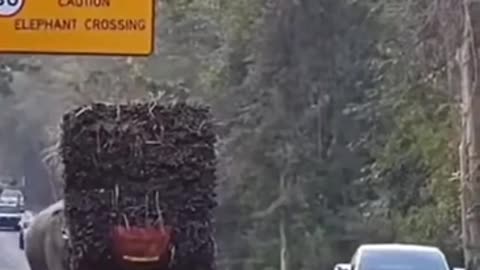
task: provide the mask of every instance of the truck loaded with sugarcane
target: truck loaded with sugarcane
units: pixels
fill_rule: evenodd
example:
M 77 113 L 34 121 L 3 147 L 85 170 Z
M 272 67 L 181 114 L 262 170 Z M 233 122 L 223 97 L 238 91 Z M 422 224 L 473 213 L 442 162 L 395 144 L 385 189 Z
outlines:
M 62 118 L 60 152 L 64 168 L 64 190 L 63 199 L 37 214 L 25 235 L 25 251 L 32 270 L 142 269 L 201 270 L 214 270 L 215 242 L 213 236 L 212 211 L 216 205 L 215 190 L 216 179 L 215 172 L 216 161 L 214 146 L 216 137 L 213 131 L 209 108 L 182 103 L 163 106 L 145 103 L 113 105 L 99 103 L 73 109 Z

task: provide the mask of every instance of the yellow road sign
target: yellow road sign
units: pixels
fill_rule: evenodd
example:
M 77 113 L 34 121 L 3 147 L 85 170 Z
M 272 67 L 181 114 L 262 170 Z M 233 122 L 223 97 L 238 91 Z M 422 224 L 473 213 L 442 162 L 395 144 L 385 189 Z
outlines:
M 155 0 L 0 0 L 0 53 L 84 54 L 129 55 L 148 55 L 154 52 L 154 32 Z

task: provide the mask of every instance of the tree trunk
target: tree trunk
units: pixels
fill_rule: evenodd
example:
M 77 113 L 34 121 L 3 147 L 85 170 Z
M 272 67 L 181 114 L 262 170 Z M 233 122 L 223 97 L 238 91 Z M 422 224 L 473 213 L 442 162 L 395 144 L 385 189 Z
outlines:
M 480 154 L 480 93 L 477 81 L 479 74 L 477 67 L 477 58 L 474 38 L 475 28 L 480 29 L 480 23 L 472 23 L 471 19 L 473 7 L 469 0 L 464 0 L 464 19 L 463 34 L 460 47 L 457 56 L 459 66 L 461 83 L 461 108 L 462 130 L 462 138 L 460 148 L 460 163 L 462 186 L 461 188 L 463 241 L 465 254 L 465 265 L 468 270 L 480 270 Z

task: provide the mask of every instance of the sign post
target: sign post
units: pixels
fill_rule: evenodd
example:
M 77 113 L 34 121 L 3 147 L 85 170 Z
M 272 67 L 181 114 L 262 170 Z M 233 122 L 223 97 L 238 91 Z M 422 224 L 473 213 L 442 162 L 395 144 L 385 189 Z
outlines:
M 56 54 L 114 55 L 131 55 L 146 56 L 152 54 L 154 50 L 154 38 L 155 0 L 0 0 L 0 53 Z

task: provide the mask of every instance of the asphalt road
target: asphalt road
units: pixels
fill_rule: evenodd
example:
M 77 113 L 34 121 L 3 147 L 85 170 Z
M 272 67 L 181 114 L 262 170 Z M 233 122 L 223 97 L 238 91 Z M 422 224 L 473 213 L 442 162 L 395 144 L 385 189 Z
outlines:
M 0 270 L 29 270 L 29 267 L 25 257 L 24 251 L 20 249 L 18 245 L 19 241 L 19 237 L 18 232 L 0 231 Z

